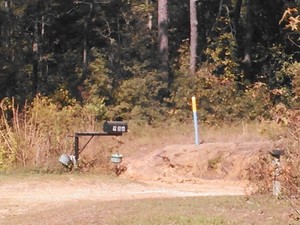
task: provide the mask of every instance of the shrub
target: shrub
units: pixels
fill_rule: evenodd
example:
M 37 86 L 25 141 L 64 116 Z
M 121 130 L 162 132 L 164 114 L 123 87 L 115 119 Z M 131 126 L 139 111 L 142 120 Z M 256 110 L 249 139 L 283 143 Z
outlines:
M 123 119 L 127 120 L 132 119 L 136 121 L 143 121 L 149 124 L 153 124 L 154 121 L 161 121 L 166 118 L 165 115 L 165 108 L 164 99 L 167 94 L 168 89 L 167 84 L 164 79 L 163 75 L 159 75 L 155 72 L 151 72 L 153 73 L 149 73 L 143 77 L 139 77 L 126 80 L 122 81 L 119 87 L 115 92 L 115 97 L 117 100 L 116 106 L 112 107 L 111 118 Z
M 171 115 L 180 120 L 191 117 L 191 111 L 190 100 L 193 95 L 195 95 L 198 101 L 199 110 L 200 114 L 199 118 L 203 121 L 209 124 L 214 124 L 222 122 L 230 122 L 242 119 L 245 120 L 251 120 L 259 118 L 269 118 L 269 112 L 272 106 L 272 103 L 270 99 L 270 91 L 267 86 L 262 83 L 257 83 L 247 86 L 245 90 L 239 90 L 238 85 L 234 80 L 226 77 L 218 77 L 213 76 L 206 70 L 202 70 L 197 73 L 196 76 L 192 76 L 180 74 L 176 76 L 175 81 L 172 87 L 171 97 L 169 102 L 173 107 L 172 111 L 170 111 Z
M 0 137 L 0 170 L 11 169 L 14 165 L 31 166 L 39 167 L 40 166 L 46 166 L 52 162 L 54 158 L 57 160 L 57 156 L 64 152 L 70 153 L 73 149 L 73 139 L 67 137 L 72 132 L 80 130 L 85 130 L 91 127 L 95 127 L 95 115 L 91 113 L 95 108 L 90 109 L 88 104 L 83 108 L 74 100 L 69 99 L 69 103 L 65 104 L 67 101 L 60 98 L 59 101 L 38 95 L 31 104 L 27 105 L 21 110 L 14 104 L 14 99 L 4 99 L 1 103 L 1 110 L 2 114 L 1 118 Z M 101 100 L 95 114 L 99 114 L 98 110 L 103 110 L 103 105 Z

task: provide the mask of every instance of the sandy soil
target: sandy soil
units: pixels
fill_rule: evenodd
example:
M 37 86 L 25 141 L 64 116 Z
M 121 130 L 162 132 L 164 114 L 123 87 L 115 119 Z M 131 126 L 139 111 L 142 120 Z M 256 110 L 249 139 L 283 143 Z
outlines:
M 21 179 L 2 181 L 0 185 L 0 224 L 15 224 L 15 220 L 19 224 L 33 224 L 35 220 L 33 216 L 21 222 L 16 219 L 31 214 L 35 216 L 40 214 L 48 216 L 46 218 L 51 220 L 51 215 L 57 208 L 68 209 L 72 205 L 76 205 L 83 201 L 101 202 L 107 202 L 119 200 L 129 200 L 153 198 L 165 198 L 199 196 L 240 195 L 245 195 L 245 188 L 244 184 L 236 182 L 214 181 L 207 182 L 203 180 L 203 184 L 169 184 L 158 182 L 135 182 L 118 178 L 112 179 L 103 179 L 103 177 L 86 177 L 68 175 L 61 177 L 32 177 L 27 180 L 23 178 Z M 55 224 L 50 222 L 49 224 Z
M 41 177 L 29 178 L 29 180 L 19 179 L 2 181 L 0 185 L 0 220 L 9 215 L 27 214 L 25 212 L 43 210 L 47 208 L 60 206 L 66 203 L 75 202 L 81 200 L 93 200 L 102 201 L 125 200 L 148 198 L 181 197 L 196 196 L 245 195 L 245 183 L 240 182 L 220 181 L 205 181 L 201 184 L 168 184 L 160 182 L 137 182 L 121 179 L 106 180 L 100 177 L 91 177 L 85 178 L 69 175 L 58 178 L 48 177 Z
M 257 153 L 262 151 L 266 152 L 271 148 L 269 143 L 207 143 L 199 146 L 191 145 L 173 145 L 161 147 L 150 151 L 142 151 L 138 154 L 124 159 L 122 163 L 128 168 L 121 176 L 107 179 L 106 177 L 69 174 L 51 176 L 47 175 L 40 175 L 27 177 L 14 177 L 8 178 L 6 175 L 0 182 L 0 224 L 10 224 L 7 219 L 32 212 L 37 213 L 44 210 L 59 207 L 63 207 L 66 203 L 71 204 L 84 200 L 93 200 L 106 202 L 116 200 L 127 200 L 147 198 L 155 198 L 200 196 L 245 195 L 249 194 L 255 189 L 245 178 L 245 172 L 247 167 L 256 160 Z

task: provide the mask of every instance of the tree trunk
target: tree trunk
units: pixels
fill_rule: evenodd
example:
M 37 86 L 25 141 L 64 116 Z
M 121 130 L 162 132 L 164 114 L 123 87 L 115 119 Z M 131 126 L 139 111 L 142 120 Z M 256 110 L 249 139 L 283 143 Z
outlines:
M 153 18 L 152 13 L 148 12 L 147 18 L 148 20 L 147 25 L 147 29 L 152 30 L 152 20 Z M 148 6 L 149 4 L 149 0 L 145 0 L 145 5 Z
M 39 42 L 38 25 L 38 19 L 37 17 L 34 26 L 34 33 L 32 49 L 33 53 L 32 68 L 32 83 L 33 87 L 32 94 L 34 96 L 37 94 L 38 90 L 38 75 L 39 57 Z
M 168 15 L 167 0 L 159 0 L 158 3 L 158 35 L 159 55 L 159 59 L 161 60 L 161 64 L 163 71 L 167 72 L 168 70 L 169 58 L 168 39 Z
M 10 44 L 11 30 L 11 17 L 10 13 L 11 15 L 10 6 L 11 4 L 9 0 L 5 0 L 7 1 L 4 1 L 4 11 L 5 9 L 6 22 L 4 26 L 4 47 L 8 49 L 10 48 Z
M 44 74 L 45 69 L 46 61 L 44 50 L 45 44 L 45 28 L 46 24 L 45 22 L 46 8 L 42 11 L 43 14 L 41 18 L 41 25 L 40 30 L 41 28 L 40 35 L 39 52 L 39 56 L 40 72 L 40 76 L 43 83 L 44 84 L 47 79 L 46 74 L 45 72 Z
M 197 24 L 198 26 L 197 13 L 196 0 L 190 0 L 190 73 L 193 74 L 195 73 L 196 66 L 197 60 L 197 43 L 198 35 Z
M 242 4 L 243 0 L 236 0 L 236 2 L 233 14 L 233 21 L 235 29 L 236 33 L 237 32 L 239 21 L 241 9 Z
M 246 27 L 245 46 L 244 53 L 244 57 L 243 61 L 244 67 L 245 78 L 251 81 L 253 81 L 253 77 L 251 73 L 252 59 L 252 55 L 253 35 L 253 30 L 254 32 L 253 23 L 253 0 L 248 0 L 247 3 L 247 14 Z
M 93 8 L 93 3 L 89 3 L 89 12 L 87 16 L 85 17 L 84 28 L 84 32 L 83 49 L 83 69 L 82 80 L 84 81 L 86 79 L 88 67 L 88 61 L 87 57 L 88 53 L 88 41 L 89 23 L 90 19 Z

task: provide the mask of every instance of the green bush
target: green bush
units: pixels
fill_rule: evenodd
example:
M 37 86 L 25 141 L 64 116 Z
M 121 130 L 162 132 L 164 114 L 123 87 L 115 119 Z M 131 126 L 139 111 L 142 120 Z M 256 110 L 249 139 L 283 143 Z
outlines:
M 117 118 L 127 120 L 132 119 L 138 121 L 143 121 L 147 123 L 152 124 L 156 121 L 161 121 L 165 119 L 165 109 L 164 99 L 167 94 L 168 90 L 167 84 L 164 78 L 161 74 L 159 76 L 157 72 L 149 72 L 143 77 L 139 77 L 126 80 L 123 81 L 115 92 L 115 97 L 117 101 L 116 105 L 111 108 L 111 118 Z
M 171 115 L 180 120 L 191 117 L 191 98 L 194 94 L 196 96 L 199 114 L 199 118 L 203 121 L 209 124 L 213 124 L 223 122 L 230 122 L 243 119 L 244 120 L 251 120 L 259 118 L 268 118 L 270 117 L 269 113 L 272 106 L 272 103 L 270 99 L 270 91 L 267 86 L 262 83 L 256 83 L 248 87 L 244 90 L 239 90 L 238 85 L 234 80 L 226 77 L 216 78 L 205 71 L 199 71 L 196 76 L 192 76 L 180 74 L 176 77 L 172 90 L 170 101 L 169 103 L 172 104 L 172 111 L 170 111 Z
M 6 100 L 1 102 L 1 108 L 2 114 L 0 128 L 0 170 L 11 169 L 14 165 L 31 166 L 39 167 L 40 166 L 45 166 L 51 163 L 53 159 L 57 160 L 57 156 L 64 152 L 69 153 L 73 150 L 73 139 L 66 137 L 75 131 L 86 130 L 91 126 L 95 128 L 95 111 L 99 116 L 99 111 L 104 110 L 104 103 L 100 100 L 96 109 L 96 102 L 91 109 L 89 104 L 83 107 L 73 99 L 67 98 L 68 95 L 62 96 L 61 92 L 68 93 L 60 90 L 59 98 L 50 98 L 38 95 L 30 105 L 25 105 L 22 111 L 14 104 L 14 100 Z M 10 109 L 12 111 L 9 116 L 5 116 Z

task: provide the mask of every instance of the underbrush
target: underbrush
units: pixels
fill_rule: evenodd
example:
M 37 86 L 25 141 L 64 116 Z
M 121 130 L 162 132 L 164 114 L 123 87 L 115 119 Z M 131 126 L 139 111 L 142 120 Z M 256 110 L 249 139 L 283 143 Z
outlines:
M 65 106 L 46 97 L 37 96 L 31 104 L 26 105 L 21 109 L 16 105 L 13 99 L 5 99 L 1 102 L 0 141 L 0 171 L 15 170 L 22 168 L 39 173 L 61 173 L 61 166 L 58 160 L 59 156 L 64 153 L 70 155 L 74 153 L 74 132 L 83 131 L 101 131 L 101 116 L 97 115 L 89 108 L 80 105 L 71 99 Z M 249 122 L 245 121 L 226 123 L 209 124 L 199 119 L 199 135 L 201 142 L 247 142 L 270 141 L 274 142 L 274 147 L 284 150 L 282 175 L 284 191 L 294 194 L 298 194 L 300 164 L 299 155 L 300 119 L 299 110 L 290 110 L 279 104 L 272 113 L 274 119 Z M 158 146 L 172 144 L 194 144 L 194 129 L 192 121 L 178 122 L 171 119 L 153 125 L 132 120 L 128 121 L 129 125 L 129 132 L 121 137 L 107 137 L 95 138 L 91 140 L 87 137 L 80 138 L 80 164 L 82 171 L 98 171 L 102 173 L 111 173 L 113 168 L 109 157 L 111 153 L 121 152 L 128 155 L 135 154 L 142 148 L 148 149 Z M 272 163 L 269 155 L 262 155 L 259 161 L 250 168 L 253 174 L 250 179 L 260 181 L 264 188 L 269 191 L 272 180 L 270 168 Z
M 53 160 L 63 153 L 70 153 L 73 148 L 73 141 L 72 136 L 75 131 L 95 129 L 96 121 L 87 108 L 82 107 L 75 102 L 70 102 L 66 107 L 53 101 L 46 97 L 37 96 L 31 104 L 27 104 L 21 109 L 15 104 L 14 99 L 5 99 L 1 101 L 0 131 L 0 170 L 9 170 L 17 167 L 42 168 L 46 168 L 53 164 Z

